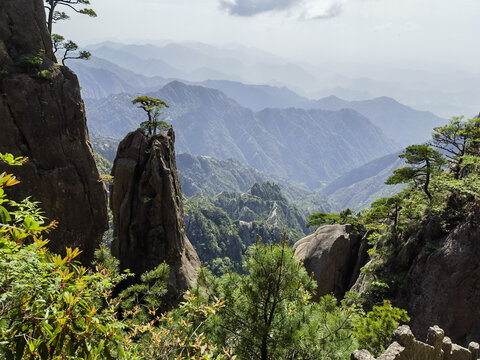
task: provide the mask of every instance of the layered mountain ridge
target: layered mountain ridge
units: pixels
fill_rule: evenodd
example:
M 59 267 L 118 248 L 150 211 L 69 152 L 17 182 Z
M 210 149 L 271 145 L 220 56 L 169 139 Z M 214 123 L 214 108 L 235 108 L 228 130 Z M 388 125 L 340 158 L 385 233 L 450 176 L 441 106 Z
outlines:
M 367 118 L 352 110 L 345 109 L 338 111 L 291 109 L 266 109 L 257 113 L 243 107 L 217 90 L 188 85 L 175 81 L 168 84 L 158 91 L 147 95 L 163 99 L 170 107 L 165 113 L 166 119 L 172 123 L 177 133 L 176 145 L 179 152 L 188 152 L 193 154 L 206 155 L 221 159 L 234 158 L 268 174 L 285 177 L 297 182 L 303 182 L 313 188 L 379 156 L 394 152 L 398 147 L 384 135 L 380 129 L 371 124 Z M 102 99 L 90 99 L 86 101 L 90 129 L 96 133 L 117 138 L 138 127 L 144 115 L 130 103 L 134 95 L 121 94 Z

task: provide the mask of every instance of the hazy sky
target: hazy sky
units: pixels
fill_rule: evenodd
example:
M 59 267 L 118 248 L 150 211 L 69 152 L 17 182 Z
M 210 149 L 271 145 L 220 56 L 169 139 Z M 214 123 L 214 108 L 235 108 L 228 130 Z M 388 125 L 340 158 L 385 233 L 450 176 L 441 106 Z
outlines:
M 138 41 L 146 42 L 154 40 L 197 41 L 213 44 L 239 43 L 264 49 L 282 56 L 306 61 L 313 64 L 335 61 L 346 63 L 357 62 L 376 65 L 426 68 L 431 65 L 438 67 L 446 66 L 479 73 L 479 32 L 480 0 L 90 0 L 98 15 L 97 19 L 75 14 L 71 20 L 56 24 L 54 30 L 82 44 L 105 40 Z

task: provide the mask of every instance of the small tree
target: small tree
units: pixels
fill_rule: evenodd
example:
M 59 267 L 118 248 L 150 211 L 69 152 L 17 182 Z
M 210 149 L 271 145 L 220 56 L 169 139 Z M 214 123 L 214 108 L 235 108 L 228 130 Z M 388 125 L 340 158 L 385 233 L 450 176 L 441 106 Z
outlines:
M 402 198 L 396 194 L 395 196 L 388 198 L 381 198 L 375 201 L 371 205 L 371 209 L 366 212 L 364 216 L 364 220 L 368 228 L 375 228 L 379 224 L 383 223 L 385 220 L 389 220 L 393 222 L 393 232 L 396 232 L 397 227 L 398 223 L 398 219 L 399 213 L 402 208 Z
M 141 129 L 145 131 L 149 136 L 156 135 L 157 129 L 162 130 L 168 130 L 171 126 L 164 121 L 158 120 L 158 117 L 163 113 L 160 109 L 169 107 L 163 100 L 146 96 L 140 96 L 132 100 L 132 104 L 139 104 L 138 107 L 143 109 L 147 114 L 148 120 L 140 124 Z
M 72 56 L 71 52 L 76 52 L 78 49 L 78 45 L 70 40 L 66 41 L 63 36 L 57 34 L 53 34 L 52 37 L 54 53 L 55 55 L 59 50 L 63 49 L 64 51 L 62 59 L 62 65 L 66 66 L 65 61 L 68 59 L 80 59 L 87 60 L 91 57 L 91 53 L 88 51 L 81 51 Z
M 429 145 L 424 144 L 422 145 L 412 145 L 406 148 L 406 149 L 399 157 L 405 159 L 407 164 L 412 165 L 393 170 L 393 175 L 388 178 L 385 183 L 388 184 L 394 184 L 405 183 L 413 181 L 416 186 L 424 191 L 429 200 L 432 200 L 432 196 L 429 190 L 430 181 L 433 174 L 441 169 L 442 166 L 446 164 L 446 162 L 442 155 L 437 151 L 431 148 Z
M 90 0 L 45 0 L 47 12 L 47 26 L 51 35 L 53 24 L 57 21 L 66 20 L 71 17 L 64 12 L 55 10 L 57 6 L 65 6 L 71 9 L 77 13 L 83 14 L 87 15 L 91 17 L 96 17 L 97 15 L 93 9 L 88 8 L 84 8 L 78 9 L 78 6 L 86 5 L 90 5 Z
M 464 120 L 463 117 L 455 117 L 450 120 L 450 123 L 444 126 L 434 128 L 434 132 L 432 134 L 432 146 L 433 146 L 444 151 L 446 157 L 450 160 L 451 166 L 455 179 L 459 178 L 464 168 L 463 159 L 464 161 L 464 156 L 478 153 L 478 147 L 480 143 L 480 118 Z
M 309 220 L 306 224 L 307 227 L 311 227 L 313 226 L 318 227 L 323 225 L 342 224 L 340 225 L 346 224 L 350 224 L 355 226 L 359 225 L 359 221 L 358 216 L 348 208 L 343 210 L 338 214 L 333 213 L 331 214 L 321 212 L 309 215 Z
M 249 248 L 244 275 L 229 272 L 216 279 L 204 268 L 199 272 L 198 279 L 199 286 L 196 291 L 200 298 L 208 296 L 207 303 L 219 298 L 223 299 L 226 306 L 208 321 L 204 332 L 207 339 L 212 339 L 214 343 L 226 345 L 232 349 L 239 359 L 256 359 L 263 360 L 286 359 L 322 359 L 341 360 L 347 358 L 356 346 L 351 323 L 357 311 L 356 307 L 345 305 L 337 306 L 337 301 L 332 294 L 322 298 L 319 303 L 311 302 L 311 295 L 316 285 L 285 240 L 279 244 L 265 245 L 258 242 Z

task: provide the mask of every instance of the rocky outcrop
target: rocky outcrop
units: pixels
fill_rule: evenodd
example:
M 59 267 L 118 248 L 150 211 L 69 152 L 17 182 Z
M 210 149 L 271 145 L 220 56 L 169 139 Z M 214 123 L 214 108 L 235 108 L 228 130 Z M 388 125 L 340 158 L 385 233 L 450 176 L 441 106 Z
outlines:
M 168 282 L 168 292 L 173 302 L 184 290 L 193 285 L 200 262 L 194 249 L 185 234 L 184 216 L 182 196 L 176 168 L 173 131 L 169 131 L 168 135 L 161 133 L 150 138 L 146 137 L 140 129 L 128 134 L 119 146 L 112 172 L 114 183 L 111 189 L 111 206 L 114 216 L 114 238 L 111 252 L 118 258 L 123 269 L 128 268 L 137 275 L 152 269 L 165 261 L 170 267 L 170 276 Z
M 436 326 L 430 327 L 427 334 L 427 339 L 425 343 L 416 340 L 408 325 L 402 325 L 394 332 L 394 341 L 388 348 L 385 353 L 377 358 L 377 360 L 475 360 L 478 358 L 480 346 L 475 341 L 469 344 L 468 349 L 452 343 L 450 337 L 445 337 L 444 332 L 440 327 Z M 351 360 L 376 360 L 367 350 L 357 350 L 351 355 Z
M 430 226 L 425 227 L 430 231 L 425 231 L 420 240 L 430 246 L 424 246 L 420 252 L 415 256 L 402 283 L 409 285 L 401 288 L 395 296 L 408 305 L 407 308 L 412 319 L 412 328 L 414 332 L 422 336 L 429 324 L 436 323 L 448 333 L 454 341 L 465 344 L 472 340 L 480 340 L 480 261 L 480 203 L 468 209 L 462 206 L 463 220 L 444 235 Z M 452 204 L 452 214 L 454 205 Z
M 318 285 L 316 294 L 317 298 L 330 293 L 334 293 L 337 297 L 341 298 L 349 288 L 353 278 L 356 279 L 364 257 L 360 255 L 359 251 L 362 240 L 360 236 L 351 225 L 326 225 L 319 228 L 312 234 L 298 241 L 294 246 L 296 256 L 304 265 L 308 273 L 312 273 Z M 362 247 L 364 250 L 366 255 L 366 248 Z
M 78 247 L 83 250 L 83 259 L 89 261 L 107 226 L 106 194 L 96 167 L 88 137 L 84 107 L 77 78 L 67 67 L 57 65 L 52 50 L 52 45 L 45 23 L 44 4 L 42 0 L 1 0 L 0 8 L 0 151 L 28 157 L 29 161 L 25 166 L 7 170 L 16 173 L 22 184 L 13 188 L 9 196 L 18 201 L 32 194 L 32 200 L 38 201 L 48 219 L 59 221 L 59 228 L 48 236 L 50 240 L 49 246 L 53 251 L 61 252 L 65 246 Z

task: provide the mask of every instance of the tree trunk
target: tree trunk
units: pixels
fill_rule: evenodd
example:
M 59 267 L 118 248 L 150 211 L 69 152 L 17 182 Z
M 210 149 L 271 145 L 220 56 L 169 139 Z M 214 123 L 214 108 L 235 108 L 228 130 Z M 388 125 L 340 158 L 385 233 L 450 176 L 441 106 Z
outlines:
M 269 336 L 267 335 L 266 334 L 262 340 L 261 351 L 261 360 L 268 360 L 268 355 L 267 340 L 266 336 Z
M 49 12 L 48 15 L 48 21 L 47 25 L 50 35 L 52 35 L 53 21 L 54 10 L 55 6 L 53 0 L 49 0 L 48 2 L 50 6 Z

